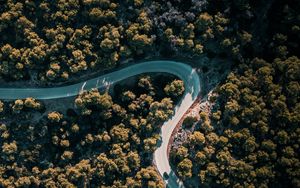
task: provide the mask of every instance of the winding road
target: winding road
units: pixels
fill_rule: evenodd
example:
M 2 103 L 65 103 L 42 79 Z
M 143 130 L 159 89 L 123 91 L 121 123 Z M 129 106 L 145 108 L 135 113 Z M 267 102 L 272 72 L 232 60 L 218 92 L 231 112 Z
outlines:
M 89 90 L 93 88 L 103 88 L 129 77 L 144 73 L 158 72 L 169 73 L 177 76 L 185 82 L 185 92 L 183 97 L 175 108 L 175 113 L 173 117 L 163 124 L 161 131 L 161 135 L 162 139 L 161 144 L 154 153 L 154 161 L 161 176 L 164 177 L 165 172 L 170 177 L 163 180 L 169 188 L 183 187 L 183 184 L 171 169 L 168 158 L 167 152 L 169 140 L 174 129 L 181 118 L 193 103 L 196 99 L 200 92 L 200 80 L 196 71 L 190 66 L 183 63 L 172 61 L 147 61 L 147 62 L 136 64 L 96 78 L 72 85 L 52 88 L 0 88 L 0 99 L 23 99 L 28 97 L 32 97 L 36 99 L 53 99 L 74 96 L 78 95 L 83 90 Z

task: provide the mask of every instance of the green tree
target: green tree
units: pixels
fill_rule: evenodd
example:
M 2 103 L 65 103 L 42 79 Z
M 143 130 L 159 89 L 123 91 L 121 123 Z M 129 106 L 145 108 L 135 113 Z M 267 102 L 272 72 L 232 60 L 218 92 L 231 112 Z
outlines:
M 110 131 L 110 136 L 111 136 L 113 140 L 117 141 L 121 141 L 125 142 L 127 141 L 129 137 L 130 129 L 126 128 L 124 124 L 121 124 L 117 125 L 113 126 L 113 127 Z
M 196 131 L 194 132 L 189 137 L 189 142 L 193 145 L 200 145 L 200 146 L 204 144 L 206 139 L 205 138 L 204 134 L 200 133 L 202 132 Z
M 177 97 L 183 94 L 184 90 L 185 90 L 183 81 L 179 80 L 175 80 L 173 81 L 169 84 L 165 86 L 164 90 L 166 94 L 170 96 Z
M 180 162 L 177 167 L 178 171 L 178 173 L 179 177 L 183 179 L 184 180 L 185 180 L 192 177 L 192 169 L 193 165 L 191 160 L 187 158 L 186 158 Z
M 4 104 L 1 100 L 0 103 L 0 113 L 4 111 Z
M 63 117 L 63 115 L 58 112 L 52 112 L 48 113 L 48 119 L 52 122 L 56 122 L 56 123 L 60 122 Z

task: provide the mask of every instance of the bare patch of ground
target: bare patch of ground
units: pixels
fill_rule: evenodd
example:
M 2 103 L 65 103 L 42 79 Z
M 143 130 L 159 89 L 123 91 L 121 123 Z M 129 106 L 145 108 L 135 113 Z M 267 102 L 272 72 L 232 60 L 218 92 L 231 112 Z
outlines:
M 190 64 L 194 67 L 198 67 L 196 69 L 201 79 L 201 88 L 202 90 L 200 95 L 196 101 L 181 119 L 174 130 L 170 139 L 168 149 L 168 153 L 173 147 L 176 148 L 184 142 L 185 142 L 190 134 L 192 134 L 196 126 L 201 126 L 199 122 L 194 124 L 191 128 L 187 129 L 182 126 L 184 119 L 189 116 L 195 117 L 200 121 L 200 112 L 205 112 L 209 115 L 211 114 L 211 110 L 214 104 L 210 99 L 214 95 L 213 92 L 216 87 L 225 79 L 230 72 L 231 63 L 227 60 L 216 58 L 210 59 L 205 57 L 200 60 L 196 60 Z

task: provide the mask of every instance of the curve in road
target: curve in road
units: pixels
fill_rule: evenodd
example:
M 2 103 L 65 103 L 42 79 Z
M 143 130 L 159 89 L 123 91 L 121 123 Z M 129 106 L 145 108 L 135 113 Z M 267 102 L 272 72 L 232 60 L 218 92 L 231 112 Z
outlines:
M 89 90 L 93 88 L 103 88 L 129 77 L 144 73 L 158 72 L 174 74 L 184 81 L 185 87 L 185 92 L 183 97 L 180 102 L 176 106 L 174 116 L 162 125 L 161 134 L 162 139 L 161 144 L 154 153 L 154 160 L 158 170 L 163 178 L 165 173 L 170 177 L 164 180 L 167 186 L 172 188 L 179 187 L 183 187 L 183 183 L 179 179 L 172 170 L 170 166 L 167 153 L 168 143 L 171 136 L 172 132 L 181 118 L 193 103 L 196 99 L 200 92 L 200 80 L 196 71 L 190 66 L 183 63 L 172 61 L 149 61 L 142 63 L 136 64 L 125 68 L 99 77 L 83 82 L 67 86 L 51 88 L 0 88 L 0 99 L 23 99 L 28 97 L 32 97 L 36 99 L 51 99 L 69 97 L 78 95 L 83 90 Z

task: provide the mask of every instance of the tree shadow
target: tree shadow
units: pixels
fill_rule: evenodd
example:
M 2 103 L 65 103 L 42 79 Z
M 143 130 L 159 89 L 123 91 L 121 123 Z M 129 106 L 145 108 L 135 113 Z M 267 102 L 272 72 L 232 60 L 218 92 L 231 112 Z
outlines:
M 171 171 L 168 175 L 169 177 L 166 181 L 166 187 L 169 188 L 183 188 L 184 186 L 182 182 L 180 180 L 176 175 L 172 169 Z

